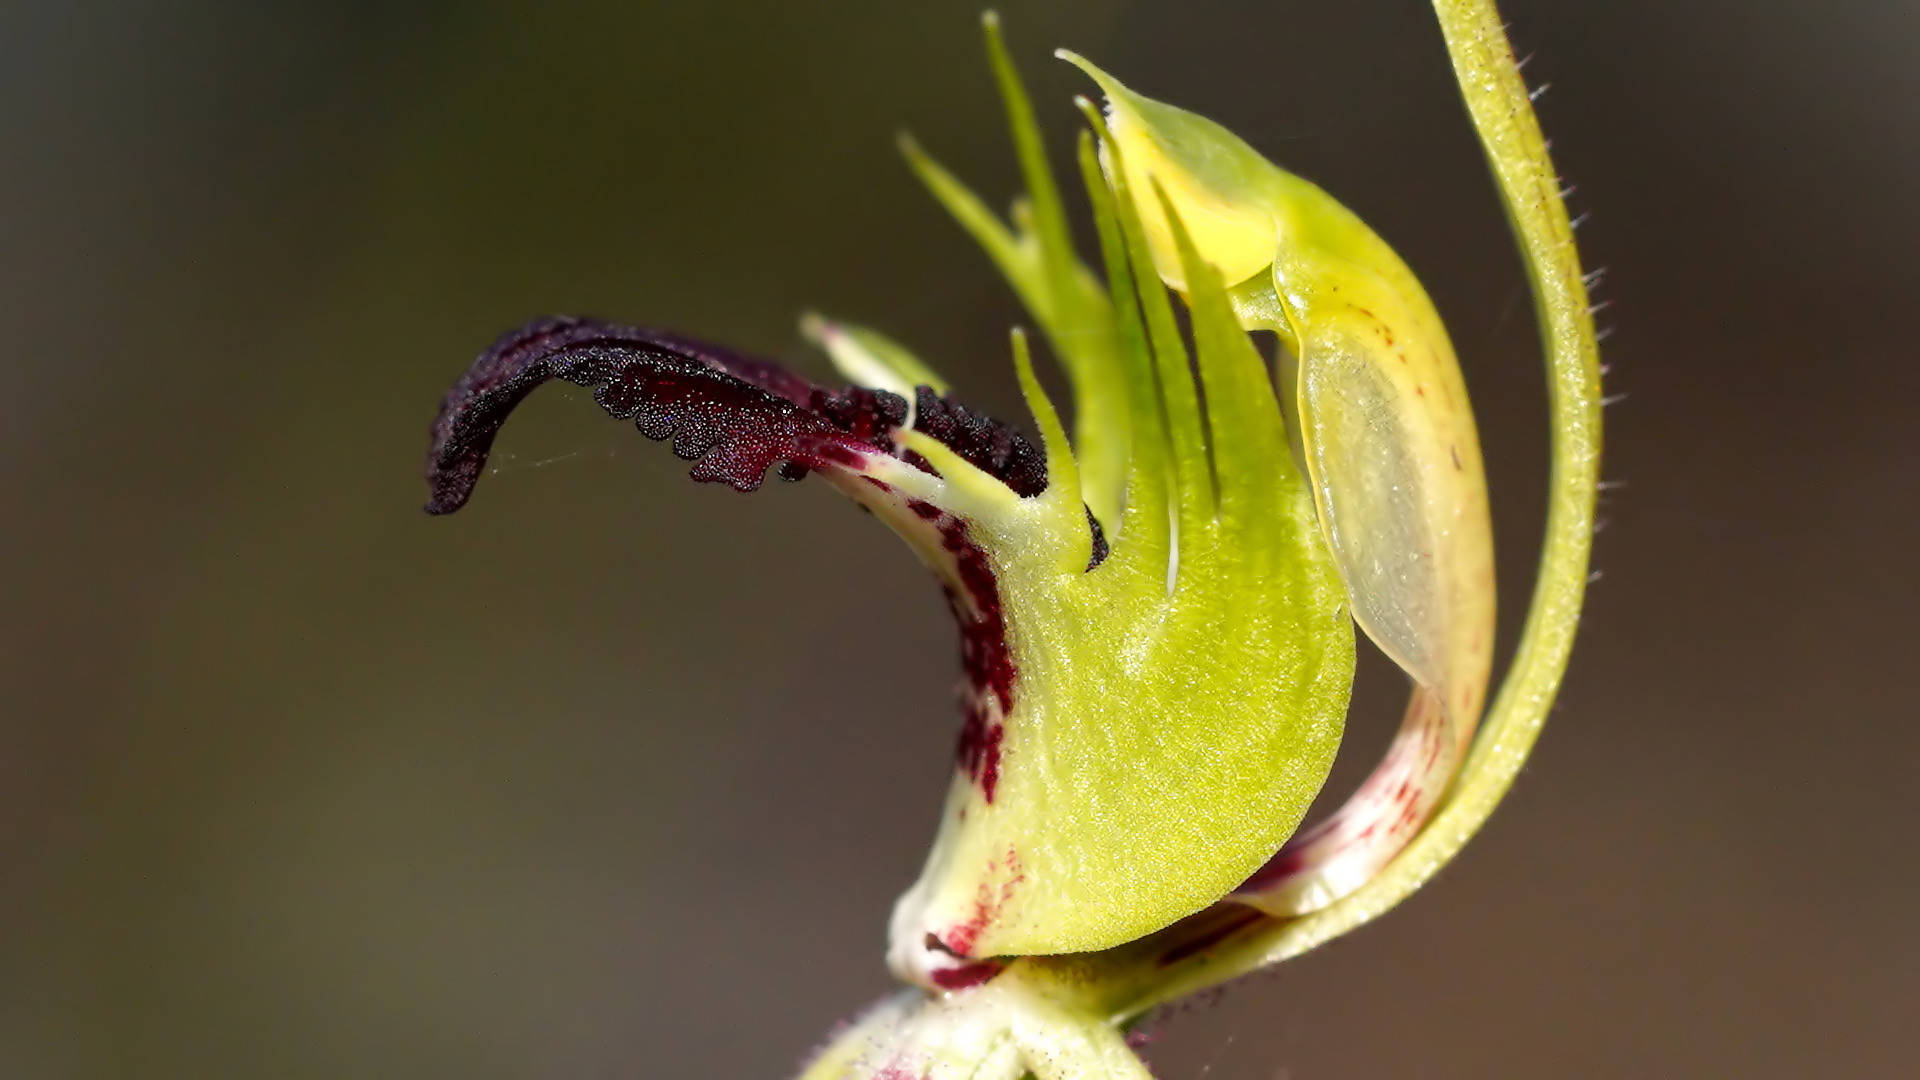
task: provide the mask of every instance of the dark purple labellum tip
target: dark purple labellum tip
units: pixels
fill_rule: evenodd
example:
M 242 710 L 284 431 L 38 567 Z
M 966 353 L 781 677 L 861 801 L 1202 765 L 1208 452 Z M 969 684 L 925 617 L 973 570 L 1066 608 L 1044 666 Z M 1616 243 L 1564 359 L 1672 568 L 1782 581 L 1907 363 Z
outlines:
M 560 317 L 539 320 L 504 336 L 479 355 L 446 395 L 432 428 L 427 473 L 430 515 L 453 513 L 465 505 L 483 473 L 495 438 L 513 410 L 534 390 L 554 378 L 591 389 L 598 406 L 694 464 L 689 473 L 695 480 L 724 482 L 743 492 L 759 488 L 770 469 L 791 482 L 816 469 L 840 469 L 889 491 L 871 469 L 874 456 L 899 454 L 892 435 L 907 419 L 907 401 L 895 394 L 855 386 L 832 392 L 771 364 L 665 332 L 601 321 Z M 950 561 L 949 599 L 961 626 L 962 665 L 970 692 L 957 757 L 988 803 L 995 799 L 1016 674 L 992 564 L 970 533 L 968 522 L 933 504 L 913 500 L 906 507 L 919 523 L 934 532 Z M 1039 496 L 1048 486 L 1045 455 L 1017 430 L 921 386 L 914 397 L 915 426 L 1023 497 Z M 1090 510 L 1091 569 L 1107 557 L 1108 545 Z M 931 473 L 930 463 L 908 452 L 902 460 Z M 963 977 L 989 979 L 993 971 L 981 967 Z
M 593 389 L 595 401 L 613 418 L 629 420 L 648 438 L 670 442 L 674 454 L 695 463 L 689 474 L 696 480 L 724 482 L 744 492 L 756 489 L 774 466 L 783 479 L 796 480 L 827 464 L 856 469 L 865 454 L 896 452 L 890 434 L 907 419 L 906 401 L 890 392 L 854 387 L 832 392 L 770 363 L 662 331 L 588 319 L 557 317 L 540 320 L 505 335 L 480 355 L 447 394 L 430 432 L 428 514 L 447 514 L 464 507 L 482 474 L 495 437 L 514 408 L 539 386 L 554 378 Z M 915 428 L 937 439 L 1023 497 L 1039 494 L 1048 486 L 1044 454 L 1017 430 L 922 387 L 917 390 Z M 1095 563 L 1105 553 L 1096 528 Z M 905 460 L 924 469 L 928 465 L 910 453 Z
M 827 445 L 891 452 L 889 433 L 906 419 L 906 402 L 894 394 L 855 388 L 832 394 L 776 366 L 660 331 L 591 320 L 555 318 L 535 322 L 503 337 L 479 356 L 447 395 L 431 431 L 428 471 L 430 515 L 454 512 L 467 502 L 483 471 L 493 441 L 510 412 L 536 388 L 553 378 L 593 388 L 595 401 L 613 418 L 631 420 L 644 436 L 671 443 L 675 455 L 696 463 L 690 473 L 697 480 L 725 482 L 744 492 L 758 488 L 769 468 L 780 463 L 782 477 L 795 480 L 820 463 L 820 450 Z

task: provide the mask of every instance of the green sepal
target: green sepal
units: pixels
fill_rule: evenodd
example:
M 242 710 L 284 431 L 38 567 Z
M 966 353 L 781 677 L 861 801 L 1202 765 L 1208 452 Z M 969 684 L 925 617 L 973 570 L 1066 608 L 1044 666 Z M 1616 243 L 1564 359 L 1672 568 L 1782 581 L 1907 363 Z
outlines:
M 1087 507 L 1110 533 L 1118 531 L 1125 489 L 1130 437 L 1128 402 L 1114 320 L 1104 286 L 1076 257 L 1058 186 L 1047 161 L 1033 106 L 1007 53 L 996 16 L 989 12 L 983 19 L 985 41 L 1027 191 L 1013 203 L 1010 226 L 953 175 L 927 155 L 911 137 L 901 136 L 901 153 L 931 193 L 988 254 L 1037 322 L 1066 372 L 1074 394 L 1073 426 L 1075 449 L 1082 466 Z
M 1003 956 L 1103 949 L 1157 930 L 1218 900 L 1260 866 L 1293 831 L 1325 779 L 1341 734 L 1353 664 L 1352 626 L 1336 570 L 1319 532 L 1305 479 L 1294 467 L 1263 362 L 1236 322 L 1222 285 L 1203 264 L 1192 272 L 1200 287 L 1191 310 L 1201 378 L 1222 403 L 1207 415 L 1165 291 L 1155 283 L 1136 212 L 1123 197 L 1101 202 L 1108 253 L 1118 256 L 1123 235 L 1133 288 L 1119 323 L 1136 377 L 1122 381 L 1140 433 L 1167 434 L 1160 446 L 1142 439 L 1136 478 L 1171 473 L 1179 488 L 1175 552 L 1154 529 L 1123 530 L 1107 560 L 1085 572 L 1061 556 L 1070 520 L 1043 497 L 1023 500 L 1020 510 L 983 518 L 969 531 L 991 559 L 1017 678 L 1008 710 L 984 703 L 999 754 L 993 792 L 963 773 L 950 793 L 942 832 L 919 882 L 896 906 L 889 960 L 902 977 L 936 987 L 945 973 Z M 1024 365 L 1021 373 L 1050 447 L 1060 431 Z M 1053 477 L 1067 482 L 1068 460 L 1055 459 Z M 1157 399 L 1144 394 L 1148 361 Z M 1135 556 L 1144 544 L 1160 561 Z M 1234 474 L 1217 484 L 1216 467 Z
M 1478 441 L 1460 370 L 1442 323 L 1414 274 L 1365 223 L 1321 189 L 1275 166 L 1212 120 L 1139 95 L 1080 56 L 1062 54 L 1093 77 L 1108 97 L 1107 171 L 1138 205 L 1144 240 L 1163 281 L 1192 293 L 1202 287 L 1192 268 L 1203 262 L 1233 284 L 1227 299 L 1243 328 L 1275 330 L 1285 344 L 1295 450 L 1312 480 L 1318 516 L 1351 597 L 1355 620 L 1416 682 L 1401 731 L 1382 765 L 1353 798 L 1240 898 L 1280 915 L 1313 910 L 1357 888 L 1418 833 L 1465 755 L 1484 699 L 1490 667 L 1494 605 L 1490 522 Z M 1181 222 L 1192 227 L 1193 259 L 1180 248 Z

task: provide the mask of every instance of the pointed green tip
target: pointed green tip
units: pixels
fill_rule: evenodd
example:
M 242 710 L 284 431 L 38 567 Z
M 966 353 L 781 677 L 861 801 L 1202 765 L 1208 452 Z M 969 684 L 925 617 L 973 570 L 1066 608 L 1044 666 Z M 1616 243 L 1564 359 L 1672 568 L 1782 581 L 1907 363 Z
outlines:
M 910 169 L 931 187 L 936 187 L 935 195 L 939 195 L 936 181 L 944 175 L 944 170 L 930 155 L 910 130 L 902 129 L 895 133 L 895 147 Z
M 1014 364 L 1019 385 L 1040 433 L 1048 471 L 1048 487 L 1038 498 L 1049 506 L 1050 528 L 1057 544 L 1058 569 L 1064 572 L 1077 572 L 1086 570 L 1091 553 L 1091 534 L 1086 531 L 1084 497 L 1078 463 L 1057 410 L 1040 381 L 1033 367 L 1027 336 L 1020 328 L 1014 328 L 1010 335 Z
M 1083 56 L 1069 49 L 1061 48 L 1055 50 L 1054 56 L 1078 68 L 1096 82 L 1109 98 L 1129 94 L 1127 88 L 1115 78 Z

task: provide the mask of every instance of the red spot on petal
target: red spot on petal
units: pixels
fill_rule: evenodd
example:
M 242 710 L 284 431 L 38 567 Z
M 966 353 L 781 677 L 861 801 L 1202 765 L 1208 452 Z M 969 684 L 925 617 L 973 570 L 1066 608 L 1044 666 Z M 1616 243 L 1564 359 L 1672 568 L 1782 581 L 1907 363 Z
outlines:
M 959 958 L 970 958 L 980 935 L 995 919 L 1002 908 L 1025 878 L 1017 852 L 1009 850 L 1006 857 L 1006 875 L 996 889 L 992 883 L 994 872 L 1000 868 L 999 861 L 989 861 L 986 867 L 987 873 L 977 887 L 972 914 L 965 922 L 948 928 L 943 934 L 928 934 L 927 947 Z
M 834 465 L 851 470 L 860 470 L 864 464 L 862 455 L 848 447 L 834 443 L 824 442 L 813 448 L 813 455 L 820 463 Z
M 1254 908 L 1237 908 L 1237 910 L 1226 911 L 1217 916 L 1218 921 L 1210 927 L 1196 927 L 1193 935 L 1175 944 L 1160 956 L 1156 964 L 1161 967 L 1169 966 L 1215 947 L 1234 935 L 1266 919 L 1265 914 Z
M 956 758 L 963 772 L 979 786 L 984 799 L 991 804 L 997 793 L 1005 731 L 1003 720 L 1013 709 L 1017 671 L 1007 644 L 1007 631 L 996 580 L 987 556 L 970 537 L 964 522 L 936 513 L 943 547 L 952 558 L 958 588 L 948 588 L 948 601 L 958 624 L 964 682 L 962 692 L 963 723 L 956 745 Z M 908 504 L 917 515 L 929 517 L 917 504 Z
M 978 986 L 996 977 L 1005 966 L 997 961 L 984 961 L 953 968 L 939 969 L 931 972 L 932 981 L 943 990 L 956 991 Z

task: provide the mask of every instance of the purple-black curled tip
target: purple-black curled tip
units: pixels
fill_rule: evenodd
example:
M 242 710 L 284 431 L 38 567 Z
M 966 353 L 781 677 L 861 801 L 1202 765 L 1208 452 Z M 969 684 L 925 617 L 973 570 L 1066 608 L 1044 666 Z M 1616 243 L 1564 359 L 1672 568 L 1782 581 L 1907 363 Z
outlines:
M 830 394 L 777 366 L 664 332 L 606 322 L 564 317 L 539 320 L 505 335 L 480 354 L 447 394 L 432 428 L 427 474 L 430 496 L 425 511 L 436 515 L 454 512 L 466 504 L 483 471 L 494 439 L 511 411 L 536 388 L 554 378 L 592 388 L 596 402 L 612 417 L 631 420 L 642 433 L 656 440 L 671 440 L 675 454 L 694 463 L 694 479 L 725 482 L 744 492 L 758 488 L 769 468 L 780 462 L 784 478 L 796 479 L 818 463 L 814 450 L 825 441 L 890 452 L 887 434 L 905 420 L 906 401 L 889 393 L 859 390 Z
M 632 421 L 649 439 L 670 440 L 676 455 L 694 462 L 693 479 L 724 482 L 742 491 L 755 490 L 775 464 L 784 479 L 799 479 L 810 469 L 852 461 L 845 452 L 897 454 L 889 435 L 907 419 L 906 402 L 895 394 L 855 387 L 831 392 L 774 364 L 666 332 L 596 320 L 559 317 L 538 320 L 503 336 L 477 357 L 446 395 L 432 428 L 427 473 L 430 515 L 448 514 L 464 507 L 483 472 L 495 437 L 512 411 L 535 389 L 553 378 L 592 388 L 596 402 L 611 416 Z M 1048 486 L 1044 454 L 1015 429 L 920 386 L 915 397 L 915 426 L 1024 496 L 1037 495 Z M 927 469 L 917 455 L 906 454 L 906 461 Z

